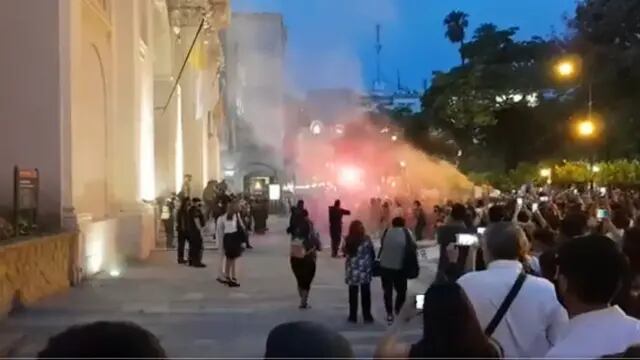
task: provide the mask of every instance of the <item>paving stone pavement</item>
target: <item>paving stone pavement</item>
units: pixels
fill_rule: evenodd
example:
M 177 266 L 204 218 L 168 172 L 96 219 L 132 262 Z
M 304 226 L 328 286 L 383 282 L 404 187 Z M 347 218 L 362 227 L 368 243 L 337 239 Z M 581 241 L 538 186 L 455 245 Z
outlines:
M 350 341 L 358 357 L 371 357 L 377 341 L 386 329 L 380 284 L 377 278 L 372 285 L 374 314 L 379 321 L 371 325 L 346 323 L 348 307 L 347 287 L 344 283 L 344 260 L 330 258 L 326 251 L 319 256 L 317 273 L 312 289 L 311 300 L 312 310 L 299 311 L 294 277 L 290 270 L 288 255 L 288 240 L 283 231 L 285 222 L 281 219 L 273 219 L 271 225 L 272 231 L 268 235 L 251 237 L 255 250 L 247 251 L 240 260 L 241 288 L 231 289 L 220 285 L 215 280 L 219 263 L 218 251 L 207 251 L 205 255 L 206 269 L 196 269 L 176 264 L 174 251 L 156 251 L 145 263 L 132 265 L 122 270 L 120 277 L 99 276 L 65 292 L 49 298 L 21 313 L 9 317 L 0 322 L 0 334 L 23 334 L 16 356 L 33 357 L 44 345 L 48 337 L 71 325 L 99 320 L 124 320 L 136 322 L 156 334 L 171 357 L 262 357 L 268 332 L 275 326 L 286 321 L 307 320 L 320 322 L 342 333 Z M 433 279 L 435 265 L 423 258 L 420 278 L 410 281 L 410 294 L 422 293 Z M 420 333 L 420 322 L 416 321 L 406 335 L 408 340 L 416 339 Z

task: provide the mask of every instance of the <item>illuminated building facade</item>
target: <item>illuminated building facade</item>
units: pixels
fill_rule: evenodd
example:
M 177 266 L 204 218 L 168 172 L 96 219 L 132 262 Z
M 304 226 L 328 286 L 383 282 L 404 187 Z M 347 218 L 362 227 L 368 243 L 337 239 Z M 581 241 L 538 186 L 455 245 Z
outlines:
M 0 172 L 0 216 L 10 218 L 13 200 L 12 167 L 39 168 L 41 179 L 39 202 L 39 224 L 42 231 L 78 230 L 80 234 L 78 277 L 89 276 L 99 271 L 108 270 L 128 258 L 144 259 L 155 246 L 157 225 L 154 201 L 179 188 L 184 174 L 192 174 L 195 195 L 199 195 L 207 180 L 220 178 L 217 128 L 222 122 L 223 111 L 218 78 L 223 58 L 218 32 L 229 24 L 229 2 L 224 0 L 2 0 L 0 4 L 4 24 L 13 31 L 1 33 L 0 39 L 9 49 L 0 58 L 0 75 L 3 79 L 0 100 L 1 143 Z

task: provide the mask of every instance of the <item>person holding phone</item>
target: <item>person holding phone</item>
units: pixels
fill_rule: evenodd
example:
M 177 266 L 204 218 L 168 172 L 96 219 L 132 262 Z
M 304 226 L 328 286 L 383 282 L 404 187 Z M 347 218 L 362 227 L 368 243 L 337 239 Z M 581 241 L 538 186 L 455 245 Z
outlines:
M 450 246 L 457 244 L 457 235 L 470 232 L 465 224 L 465 220 L 467 216 L 467 210 L 465 206 L 461 204 L 454 204 L 445 225 L 439 227 L 436 234 L 436 239 L 440 247 L 440 256 L 438 266 L 439 276 L 443 276 L 454 280 L 461 276 L 464 270 L 469 254 L 469 247 L 465 246 L 456 246 L 456 253 L 450 253 Z M 453 259 L 449 254 L 455 254 Z
M 566 311 L 558 301 L 554 285 L 546 279 L 525 274 L 522 260 L 528 249 L 528 241 L 522 229 L 515 224 L 507 222 L 493 224 L 487 229 L 483 243 L 484 255 L 488 265 L 486 270 L 467 273 L 457 281 L 464 290 L 474 308 L 481 326 L 504 348 L 506 358 L 517 358 L 542 357 L 556 342 L 568 320 Z M 512 329 L 519 329 L 515 333 Z
M 412 345 L 401 342 L 399 338 L 404 327 L 418 315 L 417 303 L 407 303 L 401 312 L 396 322 L 378 344 L 374 358 L 416 359 L 421 358 L 502 358 L 502 351 L 500 346 L 484 334 L 472 305 L 460 285 L 450 282 L 437 282 L 430 286 L 424 296 L 424 306 L 421 312 L 423 323 L 423 331 L 422 338 L 416 343 Z

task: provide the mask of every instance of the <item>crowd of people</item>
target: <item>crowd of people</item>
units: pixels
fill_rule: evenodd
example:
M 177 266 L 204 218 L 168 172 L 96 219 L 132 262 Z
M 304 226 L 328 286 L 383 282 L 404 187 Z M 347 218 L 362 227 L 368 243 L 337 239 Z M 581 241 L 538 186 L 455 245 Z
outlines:
M 349 300 L 347 321 L 357 324 L 360 311 L 364 323 L 373 323 L 371 285 L 376 277 L 380 278 L 388 330 L 378 342 L 374 358 L 588 358 L 633 357 L 639 355 L 640 331 L 640 218 L 640 193 L 630 190 L 597 188 L 553 190 L 526 186 L 514 193 L 461 203 L 448 202 L 436 205 L 428 213 L 417 200 L 406 210 L 399 201 L 371 200 L 368 219 L 350 221 L 346 234 L 342 234 L 342 217 L 351 215 L 338 200 L 328 209 L 331 256 L 344 258 L 344 280 Z M 130 356 L 166 358 L 155 336 L 132 324 L 96 323 L 69 329 L 51 339 L 41 357 L 92 357 L 99 356 L 120 357 L 118 351 L 99 342 L 106 341 L 122 344 Z M 272 330 L 266 341 L 265 358 L 352 358 L 354 354 L 348 341 L 337 332 L 314 322 L 283 323 Z M 287 233 L 290 237 L 290 265 L 296 280 L 301 309 L 309 309 L 311 288 L 315 276 L 318 254 L 323 248 L 319 233 L 301 199 L 291 210 Z M 246 228 L 236 201 L 229 201 L 217 222 L 217 235 L 223 242 L 224 266 L 219 281 L 231 286 L 239 286 L 234 265 L 242 251 Z M 435 279 L 422 297 L 407 298 L 407 282 L 420 274 L 417 256 L 418 241 L 425 235 L 435 238 L 440 254 Z M 402 334 L 407 324 L 421 316 L 423 325 L 422 337 L 412 345 L 402 341 Z M 78 338 L 94 347 L 71 347 L 70 340 Z M 191 199 L 191 209 L 199 209 L 198 200 Z M 130 337 L 138 337 L 144 341 L 134 344 Z M 373 238 L 381 238 L 377 251 Z M 204 217 L 194 211 L 193 218 Z
M 218 182 L 214 180 L 210 181 L 203 191 L 201 199 L 192 195 L 191 182 L 191 176 L 186 174 L 181 191 L 177 194 L 173 194 L 163 203 L 161 215 L 164 227 L 167 244 L 167 248 L 174 248 L 177 242 L 177 263 L 197 268 L 204 268 L 203 258 L 205 237 L 212 241 L 217 240 L 222 246 L 219 274 L 217 281 L 231 287 L 240 287 L 237 277 L 236 262 L 244 250 L 253 248 L 250 242 L 250 233 L 264 234 L 267 230 L 268 200 L 262 197 L 251 196 L 244 194 L 234 194 L 230 192 L 225 181 Z M 188 247 L 187 257 L 185 260 L 185 251 Z
M 345 258 L 345 279 L 349 295 L 349 322 L 357 322 L 359 294 L 362 301 L 362 315 L 365 323 L 373 322 L 370 286 L 374 277 L 381 277 L 387 321 L 392 326 L 378 347 L 377 356 L 397 358 L 434 357 L 513 357 L 592 358 L 620 355 L 640 341 L 640 290 L 640 217 L 640 193 L 630 190 L 595 187 L 558 189 L 525 186 L 513 193 L 461 203 L 448 202 L 434 206 L 428 214 L 417 200 L 409 210 L 399 201 L 371 200 L 368 220 L 352 220 L 341 249 Z M 412 345 L 401 343 L 397 338 L 403 324 L 416 316 L 415 301 L 407 302 L 407 282 L 417 239 L 425 235 L 433 234 L 439 247 L 438 271 L 435 280 L 424 296 L 424 335 L 421 341 Z M 307 307 L 310 287 L 315 271 L 315 252 L 322 248 L 313 240 L 299 252 L 301 259 L 309 255 L 308 265 L 299 266 L 295 242 L 300 238 L 305 245 L 306 236 L 314 231 L 295 232 L 297 221 L 310 222 L 302 201 L 293 209 L 289 231 L 292 236 L 291 262 L 301 291 L 302 309 Z M 342 217 L 350 214 L 337 200 L 329 211 L 332 256 L 336 256 L 336 239 L 342 239 Z M 380 237 L 380 247 L 377 252 L 365 228 L 366 223 L 370 233 Z
M 640 232 L 638 214 L 640 194 L 632 190 L 587 187 L 581 190 L 574 187 L 560 190 L 524 186 L 508 196 L 488 197 L 464 204 L 449 203 L 436 206 L 432 214 L 436 239 L 440 248 L 438 275 L 434 284 L 427 292 L 425 302 L 425 329 L 438 323 L 437 316 L 447 313 L 447 306 L 442 307 L 438 313 L 427 314 L 430 293 L 436 288 L 449 286 L 450 295 L 456 293 L 455 286 L 463 291 L 448 306 L 461 302 L 467 304 L 468 309 L 452 313 L 449 323 L 436 330 L 440 335 L 426 336 L 422 344 L 410 348 L 397 344 L 391 336 L 379 350 L 386 355 L 414 354 L 418 352 L 427 357 L 490 357 L 492 347 L 498 350 L 497 355 L 506 357 L 595 358 L 611 355 L 621 355 L 630 347 L 640 342 L 640 303 L 638 299 Z M 466 336 L 461 336 L 454 322 L 470 311 L 475 319 L 462 320 L 468 325 Z M 458 333 L 458 337 L 443 339 L 441 334 Z
M 347 234 L 343 237 L 342 228 L 343 217 L 350 215 L 350 211 L 342 208 L 340 199 L 328 208 L 329 224 L 329 231 L 331 239 L 331 258 L 339 258 L 341 254 L 345 259 L 345 282 L 348 286 L 349 302 L 349 312 L 348 321 L 354 323 L 358 322 L 358 298 L 361 298 L 363 319 L 365 323 L 373 323 L 374 319 L 371 312 L 371 294 L 370 285 L 374 277 L 380 277 L 384 294 L 384 301 L 387 314 L 386 321 L 392 323 L 406 301 L 407 281 L 418 277 L 419 269 L 417 257 L 417 245 L 413 234 L 406 228 L 404 218 L 397 216 L 391 222 L 389 228 L 383 231 L 380 248 L 377 254 L 371 238 L 367 233 L 363 221 L 355 220 L 350 223 Z M 299 200 L 291 209 L 291 215 L 287 232 L 291 237 L 290 260 L 292 270 L 295 276 L 300 297 L 300 309 L 309 309 L 309 295 L 316 270 L 317 252 L 322 251 L 319 233 L 316 229 L 303 200 Z M 394 291 L 396 296 L 394 302 Z

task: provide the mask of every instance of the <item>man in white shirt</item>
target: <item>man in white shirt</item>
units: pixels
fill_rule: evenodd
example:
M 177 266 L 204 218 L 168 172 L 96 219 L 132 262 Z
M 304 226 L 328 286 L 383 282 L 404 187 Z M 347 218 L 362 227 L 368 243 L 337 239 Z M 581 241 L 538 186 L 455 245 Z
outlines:
M 624 256 L 613 242 L 607 237 L 595 235 L 573 239 L 563 244 L 558 251 L 558 284 L 560 295 L 569 313 L 570 321 L 563 335 L 547 355 L 548 358 L 594 358 L 623 352 L 630 346 L 640 342 L 640 321 L 628 316 L 617 306 L 611 306 L 610 303 L 620 288 L 627 266 Z
M 527 275 L 521 288 L 491 336 L 499 342 L 503 349 L 506 358 L 542 357 L 552 347 L 563 326 L 568 322 L 567 313 L 558 301 L 553 284 L 545 279 Z M 522 229 L 510 222 L 500 222 L 487 228 L 482 246 L 484 258 L 488 265 L 487 270 L 469 273 L 460 278 L 458 282 L 466 292 L 474 308 L 481 326 L 486 329 L 523 270 L 522 265 L 518 259 L 522 259 L 527 245 L 527 239 Z

